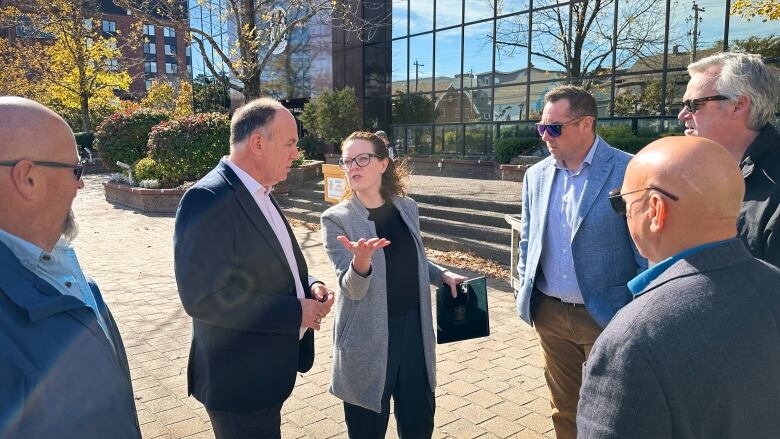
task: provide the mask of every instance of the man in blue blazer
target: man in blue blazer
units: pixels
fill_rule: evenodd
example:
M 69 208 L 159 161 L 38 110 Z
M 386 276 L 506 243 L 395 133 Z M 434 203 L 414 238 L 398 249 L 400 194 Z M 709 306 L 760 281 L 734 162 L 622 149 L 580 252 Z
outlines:
M 230 152 L 213 170 L 186 192 L 177 211 L 174 241 L 176 279 L 184 309 L 193 319 L 193 334 L 188 369 L 189 392 L 205 405 L 217 438 L 280 438 L 281 406 L 294 388 L 297 371 L 305 372 L 312 367 L 314 352 L 312 330 L 319 330 L 321 320 L 329 311 L 334 299 L 332 292 L 308 273 L 306 262 L 289 225 L 270 192 L 274 184 L 286 179 L 292 162 L 299 157 L 297 126 L 292 114 L 275 100 L 264 98 L 248 103 L 234 114 L 231 123 Z
M 631 156 L 610 146 L 595 134 L 597 109 L 595 99 L 585 90 L 572 86 L 560 86 L 547 93 L 541 122 L 536 125 L 552 156 L 529 168 L 525 175 L 523 184 L 520 253 L 517 272 L 521 282 L 516 298 L 519 317 L 536 328 L 545 362 L 545 376 L 550 392 L 553 423 L 558 439 L 576 438 L 576 413 L 583 364 L 600 332 L 618 310 L 632 299 L 626 283 L 648 266 L 632 244 L 624 217 L 616 217 L 609 204 L 608 191 L 621 185 L 626 166 Z
M 70 240 L 75 237 L 77 229 L 71 206 L 78 190 L 83 188 L 82 170 L 73 133 L 63 119 L 43 105 L 19 97 L 0 97 L 0 438 L 30 438 L 141 439 L 126 353 L 116 324 L 96 284 L 83 273 Z

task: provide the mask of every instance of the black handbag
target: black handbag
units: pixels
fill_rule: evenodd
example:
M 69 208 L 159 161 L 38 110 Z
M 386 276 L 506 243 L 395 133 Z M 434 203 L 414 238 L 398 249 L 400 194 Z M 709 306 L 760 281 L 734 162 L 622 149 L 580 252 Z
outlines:
M 440 344 L 482 337 L 490 336 L 486 279 L 484 276 L 466 281 L 457 286 L 458 294 L 456 298 L 452 297 L 450 287 L 445 284 L 437 290 L 437 343 Z

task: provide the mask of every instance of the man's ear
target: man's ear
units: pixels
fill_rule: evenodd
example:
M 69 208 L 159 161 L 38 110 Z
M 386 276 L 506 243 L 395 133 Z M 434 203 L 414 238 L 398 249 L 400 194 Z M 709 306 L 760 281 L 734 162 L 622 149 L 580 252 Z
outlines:
M 737 115 L 741 115 L 743 114 L 748 115 L 750 111 L 751 105 L 751 101 L 750 97 L 746 96 L 740 96 L 734 100 L 734 113 Z
M 651 219 L 650 226 L 650 230 L 655 233 L 660 232 L 663 228 L 665 223 L 666 209 L 666 204 L 663 198 L 656 194 L 650 194 L 648 213 Z
M 35 165 L 29 160 L 23 160 L 11 169 L 11 176 L 12 184 L 21 197 L 28 201 L 33 201 L 39 197 L 42 186 L 42 182 L 40 179 L 40 175 L 34 171 Z

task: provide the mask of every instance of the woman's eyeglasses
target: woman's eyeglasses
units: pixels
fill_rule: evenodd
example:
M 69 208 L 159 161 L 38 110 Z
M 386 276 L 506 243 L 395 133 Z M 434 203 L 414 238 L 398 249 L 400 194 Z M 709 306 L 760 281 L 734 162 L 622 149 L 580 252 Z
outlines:
M 716 96 L 711 96 L 692 99 L 683 100 L 683 106 L 689 113 L 694 114 L 702 104 L 711 101 L 719 101 L 728 100 L 729 98 L 725 96 L 721 95 L 714 95 Z
M 621 193 L 621 188 L 617 188 L 610 191 L 608 197 L 611 206 L 615 212 L 621 215 L 626 215 L 626 203 L 622 196 L 648 190 L 655 190 L 676 202 L 680 198 L 664 190 L 654 186 L 649 186 L 644 188 L 631 191 L 625 193 Z
M 83 163 L 73 164 L 63 163 L 59 162 L 43 161 L 30 161 L 35 165 L 44 167 L 57 168 L 67 168 L 72 169 L 76 180 L 80 180 L 83 174 L 84 168 Z M 23 160 L 17 160 L 15 161 L 6 161 L 0 162 L 0 166 L 7 167 L 14 167 Z
M 586 116 L 581 116 L 571 121 L 564 123 L 556 123 L 550 124 L 536 123 L 535 125 L 539 136 L 544 136 L 545 131 L 552 137 L 557 137 L 561 136 L 563 127 L 569 125 L 576 123 L 580 120 Z
M 363 167 L 367 166 L 370 162 L 372 157 L 376 157 L 377 159 L 381 159 L 381 156 L 371 153 L 363 153 L 357 155 L 353 158 L 347 157 L 342 157 L 338 159 L 338 164 L 341 169 L 346 170 L 351 169 L 352 165 L 356 163 L 358 167 Z

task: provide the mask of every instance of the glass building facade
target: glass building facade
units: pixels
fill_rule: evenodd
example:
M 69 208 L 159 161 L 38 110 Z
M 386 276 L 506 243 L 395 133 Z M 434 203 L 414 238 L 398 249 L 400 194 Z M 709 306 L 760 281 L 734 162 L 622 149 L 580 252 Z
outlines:
M 361 97 L 365 123 L 368 129 L 386 129 L 400 152 L 424 155 L 492 156 L 494 140 L 508 133 L 532 137 L 533 123 L 540 118 L 545 93 L 559 84 L 578 84 L 591 90 L 597 98 L 600 125 L 626 124 L 639 136 L 682 130 L 676 118 L 688 79 L 686 66 L 692 61 L 723 50 L 742 50 L 761 53 L 772 63 L 780 63 L 780 21 L 762 22 L 729 15 L 730 1 L 702 0 L 606 0 L 602 1 L 506 0 L 391 0 L 363 3 L 364 18 L 388 22 L 384 28 L 365 31 L 362 53 L 363 72 Z

